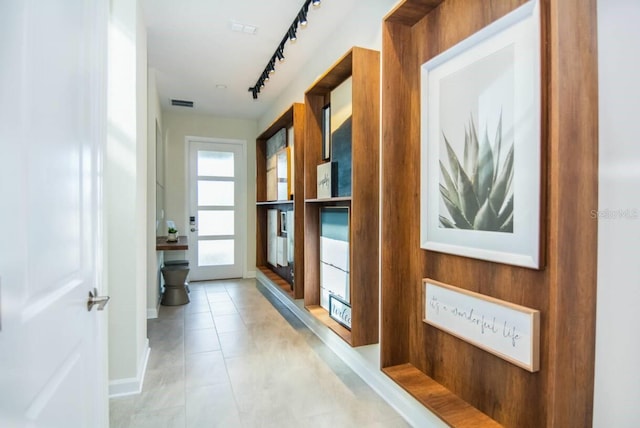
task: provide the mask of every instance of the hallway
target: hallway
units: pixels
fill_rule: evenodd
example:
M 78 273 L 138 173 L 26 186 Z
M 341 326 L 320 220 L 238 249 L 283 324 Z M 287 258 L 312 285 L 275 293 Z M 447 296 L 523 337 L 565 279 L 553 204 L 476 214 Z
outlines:
M 114 428 L 178 427 L 405 427 L 409 425 L 267 290 L 254 279 L 191 283 L 190 304 L 176 307 L 161 306 L 159 318 L 147 322 L 151 350 L 142 394 L 110 400 L 110 426 Z

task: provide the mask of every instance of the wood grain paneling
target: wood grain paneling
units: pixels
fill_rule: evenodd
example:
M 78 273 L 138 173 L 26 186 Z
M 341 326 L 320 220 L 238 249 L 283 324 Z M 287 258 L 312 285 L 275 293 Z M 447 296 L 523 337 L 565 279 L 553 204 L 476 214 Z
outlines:
M 305 260 L 305 305 L 309 310 L 354 347 L 378 342 L 379 296 L 378 283 L 379 235 L 379 208 L 380 72 L 380 55 L 377 51 L 354 47 L 341 58 L 305 92 L 306 115 L 305 184 L 305 233 L 306 237 Z M 350 292 L 352 312 L 352 328 L 349 334 L 345 334 L 346 329 L 333 321 L 327 322 L 328 314 L 319 315 L 324 309 L 320 308 L 319 271 L 319 211 L 322 206 L 350 206 Z M 316 168 L 322 161 L 322 109 L 330 100 L 330 92 L 350 77 L 352 78 L 352 193 L 350 198 L 333 198 L 328 200 L 317 201 L 316 182 Z
M 549 353 L 553 361 L 549 371 L 548 427 L 590 426 L 592 422 L 597 262 L 597 223 L 589 214 L 598 204 L 598 119 L 596 0 L 550 0 L 549 42 L 551 78 L 550 83 L 550 141 L 549 174 L 551 185 L 549 197 L 550 224 L 549 273 L 548 290 L 550 294 Z
M 381 365 L 392 378 L 442 417 L 444 411 L 427 404 L 430 393 L 417 393 L 423 387 L 429 392 L 431 383 L 439 384 L 446 409 L 460 400 L 483 413 L 497 423 L 509 427 L 583 427 L 591 424 L 593 382 L 597 225 L 588 214 L 597 204 L 597 76 L 595 22 L 595 1 L 541 0 L 542 26 L 542 206 L 541 242 L 544 266 L 540 271 L 422 250 L 419 243 L 420 133 L 420 65 L 521 5 L 525 0 L 445 0 L 432 10 L 425 2 L 406 0 L 388 15 L 383 25 L 382 162 L 382 300 Z M 422 322 L 421 280 L 426 277 L 542 311 L 540 372 L 530 373 Z M 485 426 L 469 422 L 444 419 L 453 426 Z
M 256 138 L 256 190 L 257 194 L 256 221 L 256 267 L 264 272 L 271 269 L 273 274 L 293 285 L 293 291 L 290 284 L 285 293 L 296 299 L 302 299 L 304 295 L 304 207 L 304 174 L 305 124 L 306 118 L 304 105 L 300 103 L 295 103 Z M 293 188 L 294 196 L 293 203 L 286 201 L 266 202 L 266 141 L 281 129 L 293 127 L 294 137 L 294 164 L 290 167 L 294 168 L 294 179 Z M 293 278 L 289 273 L 289 268 L 270 267 L 267 262 L 266 252 L 267 242 L 267 210 L 271 208 L 286 210 L 294 209 L 294 257 Z

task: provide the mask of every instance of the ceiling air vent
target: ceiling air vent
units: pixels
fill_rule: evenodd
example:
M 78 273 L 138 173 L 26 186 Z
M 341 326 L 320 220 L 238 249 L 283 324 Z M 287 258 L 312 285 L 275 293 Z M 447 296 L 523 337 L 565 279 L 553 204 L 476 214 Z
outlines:
M 184 107 L 193 108 L 195 102 L 186 100 L 171 99 L 171 105 L 173 106 L 177 106 Z

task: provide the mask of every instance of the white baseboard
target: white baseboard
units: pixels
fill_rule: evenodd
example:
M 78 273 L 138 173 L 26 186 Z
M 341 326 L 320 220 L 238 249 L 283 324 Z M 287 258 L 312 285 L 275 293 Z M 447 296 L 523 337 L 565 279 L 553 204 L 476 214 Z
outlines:
M 109 398 L 119 397 L 138 394 L 142 391 L 144 379 L 145 375 L 150 352 L 149 341 L 150 340 L 146 339 L 145 351 L 144 351 L 138 366 L 139 370 L 135 378 L 130 378 L 111 380 L 109 383 Z
M 159 308 L 147 308 L 147 319 L 154 319 L 158 318 L 159 310 Z
M 256 271 L 254 270 L 252 271 L 246 271 L 244 277 L 245 278 L 256 278 Z
M 349 345 L 326 326 L 320 322 L 307 311 L 302 300 L 292 300 L 289 296 L 285 296 L 276 285 L 271 282 L 262 272 L 258 271 L 257 280 L 263 285 L 311 330 L 321 340 L 359 376 L 410 424 L 417 427 L 448 427 L 441 419 L 427 409 L 380 370 L 380 348 L 379 344 L 365 346 L 354 348 Z
M 161 293 L 156 304 L 155 308 L 147 308 L 147 319 L 154 319 L 158 318 L 162 295 Z M 160 291 L 164 292 L 164 289 Z

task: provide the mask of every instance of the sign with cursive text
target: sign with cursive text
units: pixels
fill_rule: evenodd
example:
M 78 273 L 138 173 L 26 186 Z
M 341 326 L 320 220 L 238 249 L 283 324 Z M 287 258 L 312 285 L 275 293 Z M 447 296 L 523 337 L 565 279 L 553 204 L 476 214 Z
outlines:
M 329 294 L 329 313 L 330 317 L 351 331 L 351 307 L 348 303 L 332 294 Z
M 455 336 L 473 345 L 491 353 L 531 372 L 539 371 L 539 311 L 428 279 L 424 279 L 424 322 Z

